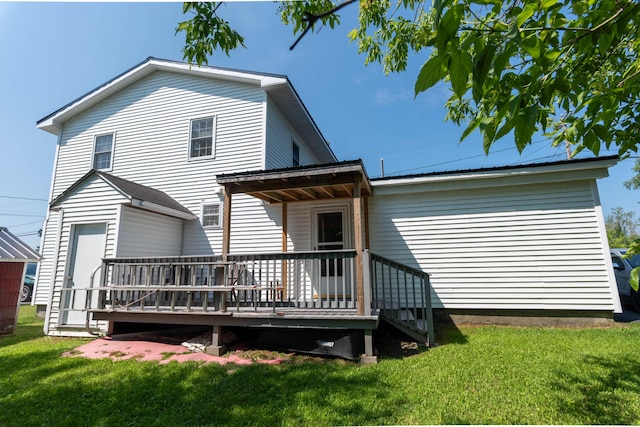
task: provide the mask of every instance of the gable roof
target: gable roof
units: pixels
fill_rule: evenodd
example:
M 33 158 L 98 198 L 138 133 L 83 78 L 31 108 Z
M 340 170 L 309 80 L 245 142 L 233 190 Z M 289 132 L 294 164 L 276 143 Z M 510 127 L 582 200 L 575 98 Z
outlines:
M 40 261 L 40 255 L 14 235 L 5 227 L 0 227 L 0 262 L 23 262 L 27 261 L 32 262 Z
M 288 118 L 299 133 L 319 157 L 321 162 L 336 162 L 336 157 L 319 129 L 287 77 L 282 75 L 262 73 L 210 66 L 197 66 L 183 62 L 167 60 L 151 57 L 78 98 L 36 122 L 37 127 L 58 136 L 62 124 L 73 117 L 118 92 L 157 71 L 162 71 L 242 83 L 259 87 L 269 94 L 278 107 Z
M 118 177 L 101 171 L 91 170 L 81 178 L 64 191 L 50 203 L 50 207 L 54 207 L 62 201 L 83 183 L 94 177 L 100 178 L 116 190 L 124 197 L 130 200 L 131 206 L 142 208 L 151 211 L 184 219 L 194 219 L 197 217 L 193 213 L 167 194 L 159 190 L 127 180 Z

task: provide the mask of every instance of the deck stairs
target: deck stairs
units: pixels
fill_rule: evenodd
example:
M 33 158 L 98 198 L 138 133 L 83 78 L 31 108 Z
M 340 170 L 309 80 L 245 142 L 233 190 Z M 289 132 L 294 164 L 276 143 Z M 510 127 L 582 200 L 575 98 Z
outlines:
M 402 264 L 381 256 L 370 253 L 370 268 L 372 292 L 372 307 L 380 311 L 380 317 L 397 329 L 421 343 L 431 346 L 435 345 L 431 296 L 431 288 L 428 274 L 421 270 Z

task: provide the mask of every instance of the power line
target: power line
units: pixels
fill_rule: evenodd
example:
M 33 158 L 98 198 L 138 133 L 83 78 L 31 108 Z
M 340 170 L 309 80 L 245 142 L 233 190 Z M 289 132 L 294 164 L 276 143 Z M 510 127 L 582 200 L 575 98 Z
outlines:
M 33 217 L 39 217 L 44 218 L 44 215 L 40 214 L 34 214 L 20 213 L 4 212 L 0 212 L 0 216 L 14 216 Z
M 40 223 L 41 224 L 44 220 L 40 221 L 33 221 L 28 223 L 24 223 L 15 225 L 7 226 L 7 228 L 19 227 L 22 226 L 36 224 Z
M 23 237 L 35 235 L 39 235 L 40 233 L 39 229 L 38 231 L 26 232 L 14 235 L 17 237 Z
M 37 201 L 48 202 L 48 199 L 31 198 L 21 197 L 14 196 L 0 195 L 0 198 L 14 199 L 21 200 Z

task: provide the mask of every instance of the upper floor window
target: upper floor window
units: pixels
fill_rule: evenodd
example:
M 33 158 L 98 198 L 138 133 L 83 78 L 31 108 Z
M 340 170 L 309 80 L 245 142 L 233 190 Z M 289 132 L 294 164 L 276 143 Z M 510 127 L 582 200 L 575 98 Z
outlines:
M 190 158 L 206 157 L 210 157 L 214 156 L 215 140 L 215 117 L 209 117 L 207 118 L 197 119 L 191 120 L 190 132 L 189 155 Z
M 296 141 L 292 141 L 292 163 L 293 167 L 300 166 L 300 153 L 299 146 L 294 142 Z
M 112 165 L 113 151 L 114 133 L 101 135 L 95 137 L 94 144 L 93 168 L 99 170 L 111 169 Z
M 203 227 L 220 228 L 222 224 L 221 218 L 221 214 L 222 210 L 220 201 L 216 203 L 203 203 L 201 213 L 201 220 Z

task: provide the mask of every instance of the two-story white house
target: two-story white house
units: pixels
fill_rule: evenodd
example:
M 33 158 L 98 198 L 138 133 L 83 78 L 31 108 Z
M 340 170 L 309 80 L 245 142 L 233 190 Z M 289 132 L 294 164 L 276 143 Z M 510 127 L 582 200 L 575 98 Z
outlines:
M 48 212 L 42 239 L 42 258 L 33 303 L 46 309 L 45 332 L 51 335 L 83 335 L 109 332 L 117 322 L 173 323 L 213 325 L 215 348 L 221 327 L 238 326 L 359 330 L 364 336 L 361 353 L 373 358 L 372 334 L 381 316 L 432 343 L 433 339 L 431 308 L 450 315 L 485 314 L 504 316 L 609 318 L 620 309 L 595 180 L 606 176 L 616 157 L 370 180 L 361 161 L 338 161 L 286 76 L 207 67 L 150 58 L 37 122 L 38 127 L 58 137 Z

